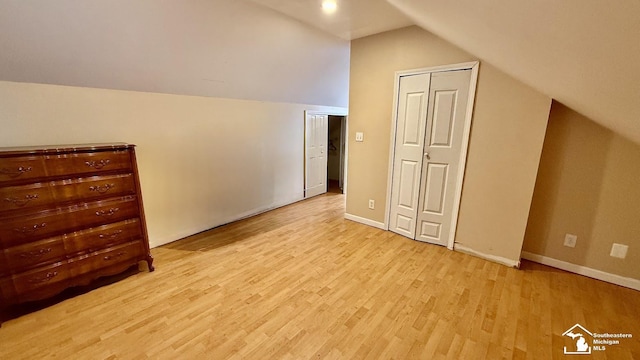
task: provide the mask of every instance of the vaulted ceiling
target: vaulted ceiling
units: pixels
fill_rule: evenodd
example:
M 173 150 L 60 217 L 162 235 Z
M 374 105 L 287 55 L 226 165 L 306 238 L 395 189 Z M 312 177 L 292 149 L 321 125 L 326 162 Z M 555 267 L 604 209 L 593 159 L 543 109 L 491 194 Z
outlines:
M 337 0 L 338 10 L 329 16 L 324 14 L 321 6 L 322 0 L 250 0 L 294 18 L 329 33 L 333 34 L 346 40 L 350 40 L 398 28 L 414 25 L 413 21 L 385 0 Z
M 320 0 L 253 0 L 259 3 L 348 40 L 412 24 L 416 24 L 454 44 L 525 83 L 606 127 L 640 144 L 640 27 L 640 0 L 619 0 L 612 2 L 597 0 L 490 0 L 486 1 L 468 0 L 338 0 L 338 11 L 332 18 L 321 13 Z
M 347 107 L 348 103 L 349 42 L 306 25 L 297 20 L 246 0 L 190 0 L 168 1 L 146 0 L 57 0 L 53 1 L 0 1 L 0 80 L 8 81 L 187 95 Z

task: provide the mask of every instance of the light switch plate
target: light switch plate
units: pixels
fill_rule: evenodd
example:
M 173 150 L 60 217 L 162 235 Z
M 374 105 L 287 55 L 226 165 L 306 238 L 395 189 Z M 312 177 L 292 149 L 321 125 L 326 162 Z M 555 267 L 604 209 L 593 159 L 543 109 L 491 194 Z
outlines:
M 356 132 L 355 139 L 356 142 L 363 142 L 363 132 Z

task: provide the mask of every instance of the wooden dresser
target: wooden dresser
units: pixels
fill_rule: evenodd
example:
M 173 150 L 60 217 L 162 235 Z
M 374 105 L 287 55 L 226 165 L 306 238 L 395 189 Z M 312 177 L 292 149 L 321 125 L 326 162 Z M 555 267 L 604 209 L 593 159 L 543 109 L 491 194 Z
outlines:
M 147 261 L 149 270 L 153 271 L 137 170 L 134 145 L 122 143 L 97 144 L 20 148 L 0 148 L 0 316 L 6 307 L 18 303 L 43 299 L 54 295 L 71 286 L 84 285 L 99 277 L 120 273 L 141 261 Z

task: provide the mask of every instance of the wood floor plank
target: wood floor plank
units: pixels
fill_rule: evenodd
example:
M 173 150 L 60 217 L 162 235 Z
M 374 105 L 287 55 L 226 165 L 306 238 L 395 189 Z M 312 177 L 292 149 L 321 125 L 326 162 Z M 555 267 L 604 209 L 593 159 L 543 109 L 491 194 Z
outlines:
M 630 332 L 636 337 L 591 356 L 595 359 L 639 359 L 640 349 L 640 292 L 524 261 L 520 271 L 343 219 L 344 196 L 329 193 L 153 249 L 157 271 L 136 273 L 122 280 L 6 321 L 0 329 L 0 359 L 81 358 L 104 359 L 173 359 L 180 358 L 235 359 L 537 359 L 564 358 L 562 333 L 577 322 L 594 332 Z

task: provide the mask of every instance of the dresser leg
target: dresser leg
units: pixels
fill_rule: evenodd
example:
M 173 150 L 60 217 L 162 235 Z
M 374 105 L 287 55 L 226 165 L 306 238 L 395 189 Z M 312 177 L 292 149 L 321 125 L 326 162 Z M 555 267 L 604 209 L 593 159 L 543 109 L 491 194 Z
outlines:
M 155 269 L 152 264 L 153 264 L 153 260 L 154 260 L 151 254 L 149 252 L 147 255 L 147 259 L 146 259 L 148 266 L 149 272 L 153 272 Z

